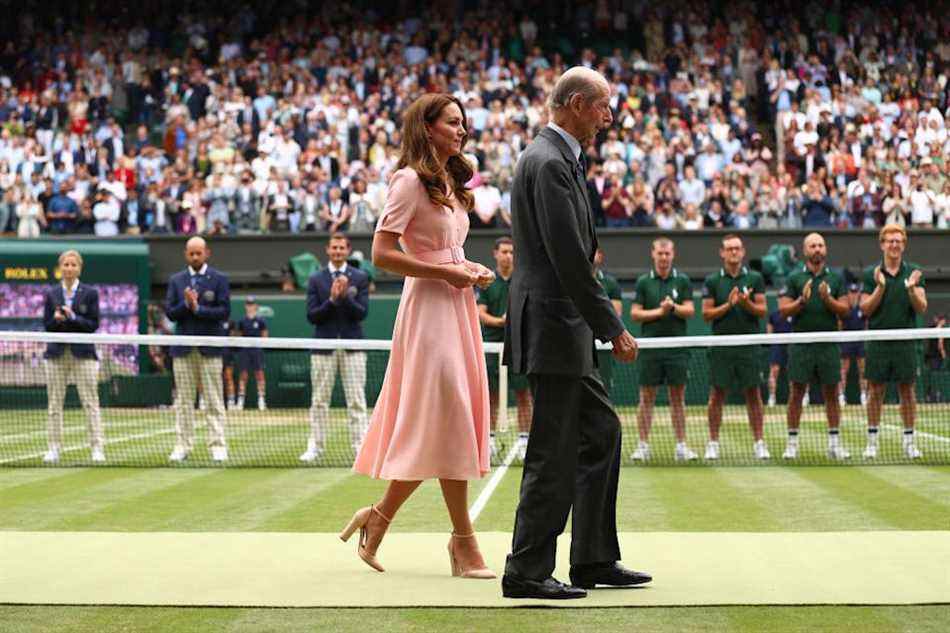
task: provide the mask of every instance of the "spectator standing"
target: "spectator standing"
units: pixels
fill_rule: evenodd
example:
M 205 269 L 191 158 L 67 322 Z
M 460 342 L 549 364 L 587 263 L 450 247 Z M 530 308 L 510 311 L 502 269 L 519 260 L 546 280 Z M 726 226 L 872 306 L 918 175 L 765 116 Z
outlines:
M 346 263 L 351 251 L 350 239 L 343 232 L 330 235 L 326 250 L 328 266 L 310 276 L 307 292 L 307 320 L 314 325 L 314 339 L 360 339 L 364 337 L 362 324 L 368 313 L 368 277 L 365 272 Z M 325 449 L 325 439 L 329 416 L 330 399 L 336 376 L 340 374 L 348 411 L 350 438 L 354 453 L 358 452 L 367 428 L 367 409 L 365 392 L 366 372 L 366 351 L 336 349 L 332 350 L 313 350 L 311 354 L 311 374 L 312 398 L 309 412 L 310 428 L 306 451 L 300 456 L 300 462 L 311 463 L 319 459 Z
M 860 405 L 867 405 L 867 383 L 865 379 L 865 347 L 863 341 L 841 343 L 841 378 L 838 391 L 839 403 L 842 407 L 847 404 L 846 397 L 847 380 L 852 361 L 857 368 L 858 374 L 858 383 L 860 390 Z M 860 307 L 860 285 L 852 282 L 848 287 L 848 292 L 846 300 L 849 310 L 846 316 L 840 319 L 840 326 L 842 331 L 862 331 L 867 329 L 867 318 Z
M 104 438 L 98 392 L 99 361 L 93 344 L 49 343 L 45 352 L 48 402 L 48 449 L 43 458 L 44 463 L 54 464 L 59 461 L 63 447 L 63 407 L 68 383 L 75 382 L 89 426 L 91 458 L 94 463 L 105 463 Z M 44 296 L 44 329 L 49 332 L 92 334 L 99 328 L 100 312 L 98 291 L 91 286 L 81 283 L 79 279 L 83 264 L 82 256 L 76 250 L 68 250 L 59 255 L 58 264 L 62 276 L 61 283 L 47 290 Z
M 193 449 L 194 437 L 194 402 L 200 385 L 202 395 L 206 401 L 209 436 L 208 442 L 212 458 L 216 463 L 229 460 L 225 432 L 226 414 L 222 391 L 222 347 L 193 347 L 173 346 L 170 350 L 176 387 L 176 443 L 168 460 L 178 463 L 188 458 Z M 228 331 L 225 325 L 230 314 L 230 291 L 228 277 L 206 264 L 212 253 L 202 237 L 193 237 L 187 241 L 185 248 L 186 269 L 170 276 L 166 299 L 166 314 L 176 325 L 176 335 L 226 336 Z
M 926 313 L 927 303 L 924 278 L 920 267 L 904 259 L 907 242 L 906 229 L 895 225 L 887 225 L 879 232 L 879 243 L 883 256 L 881 264 L 865 269 L 860 307 L 868 316 L 869 330 L 915 327 L 918 316 Z M 917 353 L 915 341 L 870 341 L 867 346 L 867 358 L 866 375 L 868 383 L 868 441 L 864 455 L 865 459 L 874 459 L 877 455 L 880 422 L 886 384 L 890 382 L 896 383 L 900 402 L 900 413 L 903 424 L 903 450 L 908 459 L 919 459 L 922 455 L 915 442 L 916 402 L 915 383 L 917 375 Z
M 674 268 L 675 247 L 672 240 L 664 237 L 653 240 L 651 252 L 653 266 L 650 272 L 639 277 L 636 282 L 635 293 L 630 312 L 631 320 L 642 323 L 642 337 L 686 336 L 687 320 L 693 317 L 695 311 L 689 279 Z M 649 438 L 658 387 L 666 384 L 670 403 L 670 414 L 676 442 L 674 456 L 677 461 L 695 460 L 699 456 L 688 447 L 686 433 L 685 392 L 688 374 L 689 350 L 684 348 L 670 350 L 646 349 L 641 352 L 639 365 L 640 389 L 637 422 L 639 434 L 638 446 L 631 456 L 632 460 L 647 461 L 650 456 Z
M 266 403 L 265 356 L 263 348 L 243 347 L 238 351 L 237 358 L 239 371 L 238 392 L 235 408 L 241 411 L 244 407 L 246 398 L 246 389 L 250 372 L 254 373 L 257 390 L 257 409 L 264 412 L 267 408 Z M 254 296 L 248 296 L 245 302 L 245 317 L 237 323 L 237 329 L 241 336 L 253 338 L 269 338 L 269 332 L 266 321 L 261 317 L 257 316 L 258 306 Z
M 838 320 L 848 314 L 849 306 L 841 297 L 845 294 L 843 279 L 827 267 L 827 251 L 824 239 L 819 233 L 810 233 L 803 241 L 804 263 L 788 277 L 786 286 L 779 293 L 779 308 L 782 315 L 793 317 L 793 332 L 838 331 Z M 821 343 L 793 344 L 789 350 L 789 378 L 791 385 L 787 414 L 788 438 L 783 459 L 797 459 L 799 455 L 799 441 L 798 436 L 804 396 L 811 383 L 820 384 L 825 407 L 828 429 L 828 457 L 837 460 L 848 459 L 851 455 L 840 439 L 840 408 L 837 392 L 841 371 L 840 351 L 836 343 Z
M 722 263 L 720 270 L 704 279 L 702 315 L 705 322 L 711 322 L 714 335 L 761 333 L 760 319 L 767 313 L 764 280 L 759 272 L 750 270 L 743 262 L 746 252 L 741 238 L 733 233 L 723 236 L 719 252 Z M 717 460 L 720 456 L 719 432 L 722 421 L 722 409 L 727 391 L 738 391 L 744 395 L 749 424 L 754 438 L 753 452 L 756 459 L 769 459 L 770 455 L 763 437 L 763 409 L 760 390 L 761 378 L 755 346 L 714 347 L 709 352 L 710 382 L 711 389 L 707 413 L 709 428 L 709 438 L 704 455 L 705 460 Z
M 503 342 L 508 305 L 508 289 L 514 269 L 514 244 L 510 237 L 505 236 L 497 239 L 493 249 L 493 257 L 496 263 L 494 281 L 486 288 L 479 291 L 477 301 L 483 341 L 488 342 Z M 517 405 L 518 437 L 516 448 L 518 458 L 523 461 L 527 448 L 532 412 L 532 400 L 526 376 L 509 372 L 508 377 L 508 388 L 515 396 Z M 499 399 L 499 354 L 486 355 L 486 364 L 488 375 L 490 415 L 490 446 L 493 457 L 497 457 L 499 448 L 496 439 Z

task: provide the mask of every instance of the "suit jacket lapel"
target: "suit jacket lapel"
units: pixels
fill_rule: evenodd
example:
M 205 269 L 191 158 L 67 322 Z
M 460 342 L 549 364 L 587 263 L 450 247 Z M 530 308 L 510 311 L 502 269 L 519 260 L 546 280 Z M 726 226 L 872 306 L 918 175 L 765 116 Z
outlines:
M 557 147 L 567 163 L 584 204 L 586 220 L 586 229 L 592 245 L 591 260 L 596 249 L 597 241 L 593 226 L 593 221 L 585 175 L 581 173 L 579 162 L 574 157 L 569 147 L 560 134 L 546 126 L 540 133 Z

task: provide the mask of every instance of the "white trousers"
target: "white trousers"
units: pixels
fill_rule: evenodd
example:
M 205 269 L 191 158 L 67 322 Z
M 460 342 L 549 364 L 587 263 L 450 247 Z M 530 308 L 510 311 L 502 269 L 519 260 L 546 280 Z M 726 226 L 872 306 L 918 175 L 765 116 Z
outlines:
M 173 358 L 173 369 L 176 389 L 175 408 L 176 440 L 175 448 L 188 452 L 192 450 L 194 441 L 195 399 L 199 383 L 206 406 L 208 426 L 208 448 L 226 447 L 225 432 L 225 407 L 222 392 L 222 357 L 203 357 L 197 350 L 193 349 L 187 356 Z
M 73 356 L 71 349 L 67 348 L 59 358 L 45 360 L 47 381 L 48 409 L 48 449 L 58 451 L 62 450 L 63 411 L 66 389 L 70 382 L 75 384 L 87 418 L 91 449 L 103 448 L 104 440 L 97 386 L 99 363 L 96 359 L 80 359 Z
M 346 351 L 338 349 L 329 354 L 311 354 L 311 374 L 312 398 L 309 413 L 311 429 L 310 443 L 320 450 L 324 448 L 326 437 L 326 430 L 329 419 L 329 408 L 332 391 L 337 373 L 340 373 L 347 405 L 351 443 L 356 448 L 362 441 L 368 425 L 365 390 L 366 372 L 366 353 L 359 351 Z

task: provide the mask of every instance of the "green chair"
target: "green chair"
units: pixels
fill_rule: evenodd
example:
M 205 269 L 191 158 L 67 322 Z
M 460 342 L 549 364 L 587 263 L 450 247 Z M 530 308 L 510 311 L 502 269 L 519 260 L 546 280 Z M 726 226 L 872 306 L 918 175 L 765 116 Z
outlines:
M 321 265 L 319 260 L 310 252 L 303 252 L 290 258 L 289 262 L 291 271 L 294 277 L 295 282 L 298 288 L 306 288 L 309 278 L 312 274 L 320 269 Z

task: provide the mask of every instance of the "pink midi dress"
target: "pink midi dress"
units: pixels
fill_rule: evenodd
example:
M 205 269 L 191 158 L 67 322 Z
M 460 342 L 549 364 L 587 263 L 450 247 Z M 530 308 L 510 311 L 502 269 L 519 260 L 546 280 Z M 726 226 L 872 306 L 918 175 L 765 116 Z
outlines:
M 421 480 L 433 478 L 468 480 L 480 478 L 489 472 L 489 398 L 486 368 L 475 296 L 472 288 L 458 289 L 443 280 L 406 277 L 393 330 L 393 345 L 382 387 L 364 440 L 355 461 L 353 471 L 385 480 Z M 433 205 L 415 171 L 408 167 L 395 172 L 389 184 L 386 206 L 375 230 L 399 234 L 404 252 L 431 264 L 464 263 L 463 245 L 469 228 L 468 213 L 453 201 L 453 208 Z

